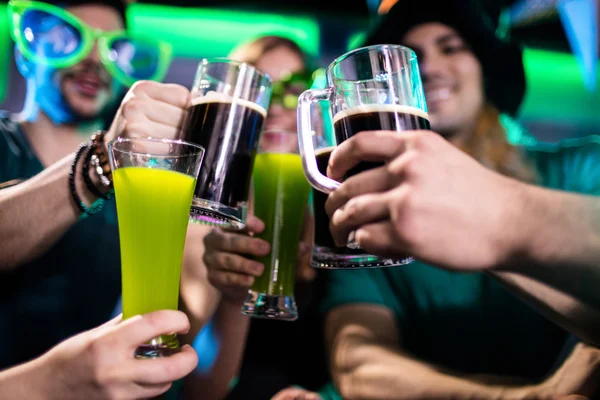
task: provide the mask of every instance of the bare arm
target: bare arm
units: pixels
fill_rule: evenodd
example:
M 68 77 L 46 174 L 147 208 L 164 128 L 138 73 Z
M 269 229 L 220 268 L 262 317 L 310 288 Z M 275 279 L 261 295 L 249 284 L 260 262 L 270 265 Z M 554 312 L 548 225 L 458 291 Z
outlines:
M 231 381 L 238 375 L 241 365 L 251 318 L 241 314 L 241 307 L 253 282 L 255 277 L 263 273 L 263 266 L 250 258 L 268 254 L 269 248 L 268 243 L 245 234 L 225 232 L 195 225 L 190 227 L 187 238 L 182 281 L 182 303 L 191 321 L 192 328 L 185 340 L 191 343 L 216 307 L 217 308 L 205 333 L 215 343 L 211 344 L 219 350 L 213 360 L 208 360 L 210 365 L 198 369 L 185 380 L 185 398 L 194 399 L 201 397 L 211 399 L 223 399 L 229 391 Z M 305 242 L 312 243 L 312 220 L 307 212 L 299 255 L 297 277 L 306 280 L 313 279 L 315 272 L 310 266 L 310 246 Z M 251 215 L 248 219 L 248 231 L 253 232 L 261 232 L 264 228 L 264 224 Z M 204 357 L 199 353 L 201 366 Z
M 531 186 L 522 187 L 519 203 L 526 206 L 520 209 L 520 213 L 515 213 L 514 221 L 520 221 L 518 230 L 511 245 L 510 258 L 499 263 L 508 267 L 492 270 L 491 274 L 522 296 L 541 312 L 581 338 L 596 345 L 600 344 L 600 248 L 600 198 L 559 192 Z
M 0 392 L 5 400 L 17 400 L 21 399 L 42 400 L 47 398 L 44 392 L 44 388 L 39 386 L 42 379 L 40 375 L 41 371 L 41 362 L 39 358 L 30 362 L 0 372 Z
M 326 337 L 334 381 L 343 398 L 352 400 L 357 399 L 437 399 L 442 398 L 465 399 L 519 399 L 561 394 L 558 389 L 567 391 L 579 389 L 570 387 L 557 387 L 560 377 L 548 383 L 538 384 L 530 384 L 516 383 L 504 377 L 487 376 L 468 376 L 420 361 L 402 351 L 398 340 L 399 334 L 392 312 L 383 306 L 356 304 L 336 308 L 329 313 L 326 324 Z M 573 368 L 565 375 L 586 377 L 596 370 L 600 362 L 594 361 L 593 368 L 587 365 L 579 370 Z
M 212 286 L 208 280 L 207 271 L 202 259 L 205 249 L 203 239 L 210 232 L 211 228 L 203 225 L 190 223 L 188 227 L 187 232 L 183 258 L 180 291 L 180 307 L 186 314 L 190 320 L 191 329 L 185 337 L 187 343 L 191 344 L 193 340 L 207 322 L 211 320 L 220 301 L 221 297 L 220 292 Z
M 207 336 L 213 338 L 215 342 L 209 344 L 217 349 L 217 353 L 214 358 L 206 360 L 206 355 L 199 353 L 200 366 L 184 380 L 185 399 L 222 399 L 226 397 L 232 379 L 238 374 L 244 350 L 249 323 L 249 318 L 240 313 L 241 303 L 237 301 L 230 301 L 226 298 L 222 298 L 221 293 L 211 285 L 208 279 L 206 268 L 202 259 L 205 252 L 203 238 L 212 229 L 203 225 L 190 224 L 187 235 L 182 274 L 181 295 L 181 308 L 189 316 L 191 327 L 190 332 L 183 337 L 184 342 L 191 345 L 198 334 L 210 320 Z
M 209 327 L 209 335 L 215 340 L 212 344 L 216 347 L 217 353 L 211 365 L 201 366 L 191 373 L 184 381 L 185 399 L 212 399 L 217 400 L 224 399 L 229 392 L 231 382 L 238 375 L 245 347 L 250 318 L 240 313 L 240 304 L 223 299 L 219 304 Z M 202 361 L 203 355 L 199 353 L 199 357 Z
M 457 149 L 436 133 L 425 131 L 413 131 L 400 136 L 391 132 L 379 131 L 356 135 L 336 148 L 329 161 L 329 175 L 335 179 L 341 177 L 360 160 L 385 161 L 386 165 L 369 174 L 359 174 L 350 178 L 329 195 L 326 208 L 331 217 L 332 233 L 340 245 L 346 242 L 349 232 L 355 231 L 355 240 L 369 253 L 394 257 L 409 254 L 429 264 L 456 271 L 488 270 L 553 320 L 590 342 L 600 343 L 600 241 L 600 198 L 541 188 L 516 181 L 489 170 Z
M 64 233 L 77 221 L 79 211 L 71 196 L 68 181 L 69 172 L 75 155 L 71 154 L 30 179 L 15 186 L 0 191 L 0 255 L 0 270 L 9 270 L 34 259 L 44 253 L 61 238 Z M 86 188 L 81 177 L 80 165 L 76 181 L 77 190 L 84 202 L 89 205 L 96 199 Z
M 36 176 L 16 186 L 0 191 L 0 260 L 0 271 L 14 268 L 43 254 L 60 239 L 67 229 L 75 223 L 79 214 L 77 206 L 71 198 L 68 182 L 68 177 L 74 153 L 47 168 Z M 147 136 L 147 132 L 153 132 L 153 136 L 170 138 L 176 137 L 188 102 L 189 92 L 186 88 L 179 85 L 145 81 L 138 81 L 129 90 L 105 138 L 106 144 L 118 135 L 134 137 Z M 76 175 L 76 189 L 84 204 L 91 205 L 96 198 L 85 188 L 79 163 Z M 90 173 L 93 181 L 97 178 Z

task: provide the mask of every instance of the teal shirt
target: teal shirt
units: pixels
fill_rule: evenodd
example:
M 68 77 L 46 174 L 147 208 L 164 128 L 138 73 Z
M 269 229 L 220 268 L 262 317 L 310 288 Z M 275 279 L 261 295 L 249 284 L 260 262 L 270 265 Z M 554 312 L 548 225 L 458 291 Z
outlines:
M 110 319 L 121 291 L 119 241 L 115 202 L 108 201 L 101 213 L 79 221 L 68 230 L 45 254 L 11 271 L 0 272 L 0 342 L 5 344 L 0 350 L 0 369 L 24 362 L 41 354 L 59 342 L 73 335 L 100 325 Z M 29 179 L 44 169 L 22 132 L 9 115 L 0 112 L 0 183 L 15 179 Z M 34 223 L 29 229 L 36 230 Z
M 483 273 L 461 273 L 446 271 L 417 261 L 407 266 L 377 269 L 329 271 L 327 294 L 322 306 L 325 311 L 341 305 L 363 303 L 380 305 L 392 310 L 396 318 L 402 348 L 419 359 L 466 373 L 483 373 L 518 376 L 538 380 L 551 370 L 565 344 L 567 333 L 529 307 L 490 276 Z M 547 144 L 524 148 L 525 154 L 537 167 L 541 185 L 550 188 L 593 195 L 600 194 L 600 137 L 571 140 L 554 145 Z

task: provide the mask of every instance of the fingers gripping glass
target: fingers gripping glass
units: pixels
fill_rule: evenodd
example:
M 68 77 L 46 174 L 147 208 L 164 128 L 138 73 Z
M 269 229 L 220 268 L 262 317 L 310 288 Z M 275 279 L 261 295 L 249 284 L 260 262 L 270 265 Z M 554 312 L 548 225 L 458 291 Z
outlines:
M 146 36 L 138 35 L 133 36 L 125 31 L 115 31 L 107 32 L 91 27 L 69 12 L 59 7 L 42 2 L 12 0 L 7 6 L 10 28 L 10 33 L 18 48 L 24 57 L 34 62 L 56 68 L 63 68 L 71 66 L 83 60 L 93 48 L 96 40 L 101 61 L 112 76 L 126 86 L 131 86 L 136 80 L 163 80 L 171 60 L 172 49 L 169 44 Z
M 338 188 L 340 184 L 325 175 L 332 149 L 315 149 L 314 125 L 311 110 L 314 105 L 322 101 L 328 103 L 328 114 L 332 116 L 335 141 L 337 146 L 360 132 L 383 130 L 397 131 L 400 136 L 405 131 L 430 128 L 422 82 L 418 67 L 417 57 L 412 49 L 396 45 L 377 45 L 357 49 L 345 54 L 333 61 L 326 71 L 326 89 L 309 89 L 300 96 L 298 111 L 298 138 L 306 177 L 314 188 L 323 194 L 315 194 L 315 251 L 312 264 L 325 268 L 357 268 L 399 265 L 411 262 L 412 258 L 408 256 L 398 260 L 379 259 L 380 263 L 371 256 L 337 248 L 328 230 L 330 222 L 324 208 L 327 194 Z M 384 164 L 363 161 L 346 173 L 346 178 L 383 165 Z M 351 233 L 348 244 L 350 250 L 360 250 Z

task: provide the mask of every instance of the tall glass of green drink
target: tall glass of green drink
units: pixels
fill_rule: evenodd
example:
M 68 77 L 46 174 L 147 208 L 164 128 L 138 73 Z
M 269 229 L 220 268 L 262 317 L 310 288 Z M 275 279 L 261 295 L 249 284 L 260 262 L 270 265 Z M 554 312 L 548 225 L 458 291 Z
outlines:
M 205 149 L 200 146 L 177 140 L 150 138 L 117 138 L 108 144 L 116 198 L 121 254 L 123 319 L 163 309 L 177 310 L 178 306 L 179 288 L 184 245 L 193 193 Z M 167 356 L 179 350 L 179 344 L 176 334 L 158 337 L 138 347 L 135 354 L 141 358 Z
M 270 254 L 256 260 L 264 264 L 264 273 L 256 279 L 242 308 L 242 313 L 255 317 L 291 320 L 297 319 L 297 309 L 294 298 L 294 285 L 299 246 L 310 187 L 303 173 L 302 162 L 298 152 L 297 134 L 288 132 L 267 130 L 262 134 L 258 153 L 255 158 L 252 178 L 253 182 L 253 206 L 254 214 L 265 223 L 265 230 L 256 236 L 272 244 Z

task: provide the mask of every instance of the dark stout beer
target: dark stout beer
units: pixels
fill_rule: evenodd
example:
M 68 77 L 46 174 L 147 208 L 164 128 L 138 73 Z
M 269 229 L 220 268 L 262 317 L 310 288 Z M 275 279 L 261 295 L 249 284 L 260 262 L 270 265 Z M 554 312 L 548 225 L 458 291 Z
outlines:
M 225 210 L 242 208 L 245 214 L 253 163 L 266 113 L 265 109 L 254 103 L 238 99 L 234 100 L 216 92 L 211 92 L 193 100 L 184 124 L 183 139 L 205 147 L 205 154 L 198 178 L 192 205 L 192 214 L 199 215 L 218 220 L 227 216 L 212 213 L 202 205 L 206 203 L 211 205 L 210 209 L 215 212 L 215 208 Z
M 338 144 L 348 139 L 359 132 L 370 130 L 391 130 L 400 132 L 406 130 L 429 129 L 429 123 L 427 114 L 421 110 L 411 107 L 395 105 L 366 105 L 357 108 L 341 111 L 334 116 L 334 128 Z M 347 247 L 337 247 L 331 235 L 329 228 L 330 220 L 325 211 L 325 204 L 328 195 L 313 189 L 313 208 L 315 223 L 313 262 L 313 266 L 323 268 L 363 268 L 405 264 L 409 258 L 399 260 L 382 259 L 365 253 L 363 249 L 351 249 Z M 316 158 L 319 171 L 325 176 L 331 152 L 335 149 L 332 147 L 316 150 Z M 347 173 L 347 177 L 363 171 L 382 164 L 362 162 L 356 167 Z
M 430 129 L 428 115 L 423 111 L 414 107 L 390 104 L 369 104 L 337 112 L 333 119 L 335 135 L 338 145 L 361 131 L 386 130 L 398 131 Z M 352 169 L 348 172 L 347 176 L 352 176 L 362 171 L 382 165 L 379 163 L 374 163 L 362 162 L 356 167 Z
M 337 248 L 330 232 L 329 225 L 330 220 L 325 210 L 325 205 L 328 195 L 313 188 L 313 210 L 315 223 L 314 238 L 314 242 L 317 247 L 327 248 L 337 254 L 349 255 L 356 254 L 361 254 L 365 252 L 359 250 L 353 250 L 346 247 Z M 330 147 L 316 150 L 316 158 L 319 171 L 325 176 L 331 153 L 335 147 Z

